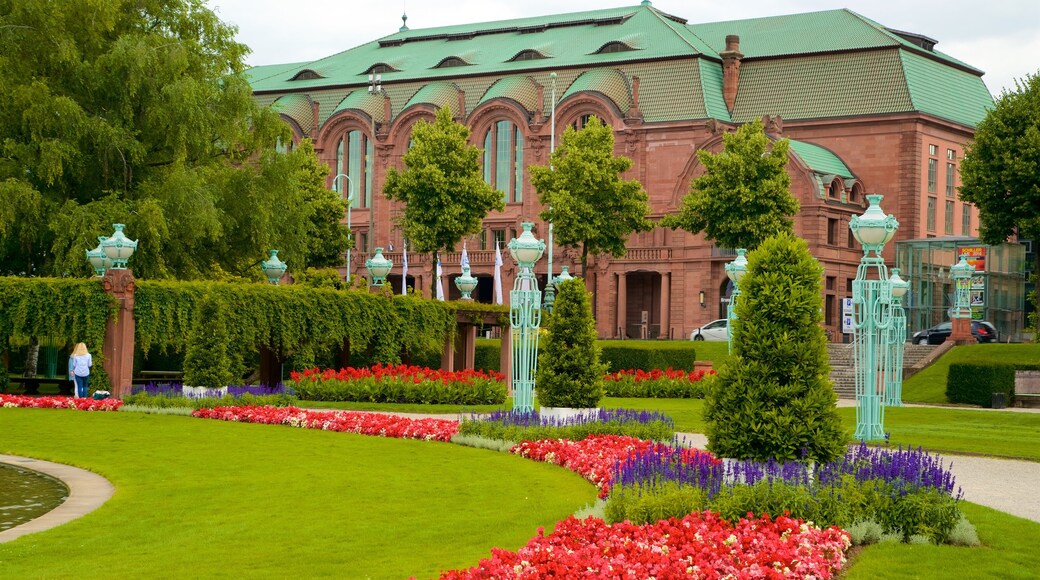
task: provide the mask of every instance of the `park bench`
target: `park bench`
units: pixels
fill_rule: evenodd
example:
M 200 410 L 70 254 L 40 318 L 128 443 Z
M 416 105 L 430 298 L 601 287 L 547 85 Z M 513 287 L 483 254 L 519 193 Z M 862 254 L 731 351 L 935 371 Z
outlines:
M 1025 407 L 1032 407 L 1040 403 L 1040 371 L 1034 370 L 1017 370 L 1015 373 L 1015 390 L 1014 394 L 1015 398 L 1016 406 Z
M 10 383 L 23 385 L 23 388 L 26 395 L 38 395 L 40 386 L 46 384 L 53 384 L 58 386 L 59 394 L 66 396 L 72 396 L 73 392 L 73 381 L 65 377 L 43 377 L 39 376 L 35 377 L 9 376 Z

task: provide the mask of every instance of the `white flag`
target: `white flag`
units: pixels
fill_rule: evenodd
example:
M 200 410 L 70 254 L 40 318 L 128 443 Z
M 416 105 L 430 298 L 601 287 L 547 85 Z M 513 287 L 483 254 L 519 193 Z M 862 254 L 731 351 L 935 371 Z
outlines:
M 407 242 L 404 240 L 402 248 L 402 280 L 401 295 L 403 296 L 407 295 L 407 276 L 408 270 L 407 247 Z
M 464 243 L 460 260 L 460 268 L 469 268 L 470 264 L 467 251 L 465 241 Z
M 495 298 L 496 304 L 503 305 L 503 297 L 502 284 L 501 269 L 503 264 L 502 257 L 497 241 L 496 242 L 495 269 L 494 270 L 494 282 Z
M 436 299 L 439 300 L 444 301 L 445 299 L 442 280 L 442 269 L 439 257 L 436 266 Z

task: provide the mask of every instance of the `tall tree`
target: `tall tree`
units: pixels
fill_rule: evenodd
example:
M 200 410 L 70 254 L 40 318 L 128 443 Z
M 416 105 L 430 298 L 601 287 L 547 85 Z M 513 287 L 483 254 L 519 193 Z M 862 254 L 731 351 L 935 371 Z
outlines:
M 39 0 L 0 0 L 0 197 L 14 202 L 0 204 L 0 273 L 35 275 L 89 274 L 83 251 L 97 246 L 96 236 L 112 233 L 111 222 L 124 222 L 128 235 L 142 242 L 130 264 L 139 276 L 197 278 L 242 272 L 270 247 L 280 247 L 287 259 L 302 266 L 309 260 L 309 235 L 312 221 L 319 212 L 305 166 L 314 152 L 305 147 L 281 159 L 271 153 L 278 138 L 289 139 L 288 128 L 271 109 L 257 107 L 244 74 L 246 47 L 234 40 L 235 28 L 221 22 L 202 0 L 101 0 L 90 2 L 46 2 Z M 322 212 L 324 219 L 338 221 L 333 212 Z
M 677 214 L 670 214 L 660 221 L 663 226 L 682 229 L 695 234 L 703 231 L 707 239 L 715 241 L 720 247 L 754 249 L 770 236 L 786 232 L 793 233 L 793 216 L 797 214 L 800 206 L 790 192 L 790 177 L 787 172 L 789 141 L 785 139 L 770 143 L 760 120 L 739 127 L 736 132 L 723 135 L 724 150 L 717 155 L 705 150 L 697 150 L 698 160 L 705 168 L 705 173 L 693 181 L 689 192 L 684 198 Z
M 435 264 L 440 251 L 449 251 L 465 236 L 479 232 L 484 219 L 491 210 L 504 210 L 503 196 L 484 181 L 480 161 L 480 150 L 468 143 L 470 129 L 454 121 L 448 108 L 438 110 L 434 123 L 418 121 L 411 132 L 412 144 L 403 157 L 406 168 L 400 172 L 393 168 L 388 171 L 383 191 L 388 199 L 402 202 L 405 206 L 400 225 L 410 249 L 416 252 L 432 252 Z
M 654 224 L 646 217 L 649 212 L 648 197 L 638 180 L 623 180 L 620 176 L 632 167 L 632 159 L 614 155 L 614 131 L 593 116 L 580 131 L 568 126 L 562 136 L 560 145 L 551 156 L 549 166 L 533 166 L 529 168 L 532 184 L 538 193 L 540 203 L 545 209 L 539 214 L 541 219 L 554 224 L 555 243 L 580 250 L 581 272 L 585 276 L 588 254 L 607 253 L 615 257 L 624 256 L 627 250 L 626 241 L 631 233 L 651 230 Z
M 979 237 L 985 244 L 1001 244 L 1014 234 L 1040 244 L 1040 72 L 1027 76 L 1024 81 L 1016 81 L 1016 90 L 1005 90 L 997 100 L 995 106 L 977 127 L 973 140 L 966 149 L 965 156 L 960 166 L 961 179 L 960 198 L 979 207 L 980 220 Z M 1031 326 L 1037 327 L 1036 309 L 1038 297 L 1035 291 L 1032 296 L 1034 307 Z M 1038 253 L 1033 275 L 1040 275 L 1040 253 Z

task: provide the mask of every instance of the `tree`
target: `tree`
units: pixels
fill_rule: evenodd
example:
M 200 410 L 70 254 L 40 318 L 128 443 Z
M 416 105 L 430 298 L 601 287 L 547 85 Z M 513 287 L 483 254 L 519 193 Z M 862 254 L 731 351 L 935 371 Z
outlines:
M 127 224 L 127 234 L 141 243 L 131 263 L 137 276 L 195 278 L 242 274 L 271 247 L 280 248 L 288 261 L 304 267 L 315 250 L 320 262 L 328 262 L 327 251 L 313 248 L 309 236 L 335 228 L 340 218 L 325 199 L 314 194 L 313 149 L 304 146 L 285 156 L 274 155 L 275 142 L 289 139 L 289 129 L 273 111 L 255 104 L 242 62 L 249 49 L 234 40 L 235 28 L 222 23 L 200 0 L 109 0 L 93 2 L 0 1 L 0 198 L 0 272 L 30 275 L 89 274 L 83 251 L 97 246 L 97 235 L 110 235 L 113 221 Z
M 529 168 L 532 184 L 538 193 L 540 203 L 545 209 L 539 214 L 541 219 L 554 224 L 555 243 L 580 250 L 582 276 L 586 273 L 588 254 L 608 253 L 615 257 L 624 256 L 627 250 L 626 241 L 630 233 L 652 230 L 653 224 L 646 216 L 649 212 L 648 197 L 638 180 L 621 180 L 620 175 L 632 168 L 631 158 L 614 155 L 614 131 L 593 116 L 582 130 L 567 128 L 562 136 L 560 145 L 551 156 L 549 166 L 533 166 Z
M 843 455 L 848 437 L 836 409 L 836 394 L 829 379 L 829 367 L 825 335 L 822 325 L 820 282 L 823 269 L 809 252 L 806 242 L 787 232 L 766 240 L 749 255 L 748 271 L 741 281 L 742 292 L 733 326 L 733 353 L 721 366 L 705 397 L 705 415 L 710 451 L 721 456 L 742 459 L 812 460 L 826 462 Z
M 231 363 L 228 350 L 229 336 L 225 315 L 219 301 L 209 294 L 205 294 L 199 301 L 197 315 L 188 339 L 184 363 L 184 382 L 191 386 L 216 389 L 229 386 L 235 377 L 231 371 Z
M 760 120 L 741 126 L 736 132 L 723 135 L 724 150 L 717 155 L 705 150 L 697 150 L 698 159 L 705 169 L 705 173 L 693 181 L 689 192 L 684 198 L 678 213 L 666 216 L 661 222 L 664 227 L 677 228 L 696 234 L 703 231 L 707 239 L 715 241 L 720 247 L 754 249 L 768 237 L 784 232 L 793 233 L 793 216 L 799 212 L 799 202 L 790 194 L 790 177 L 787 172 L 789 141 L 784 139 L 772 143 L 772 148 Z
M 600 350 L 595 343 L 597 335 L 588 291 L 579 279 L 572 279 L 562 283 L 547 325 L 547 332 L 540 350 L 536 380 L 537 398 L 543 407 L 595 408 L 603 395 L 602 378 L 608 368 L 600 359 Z
M 467 127 L 453 121 L 449 108 L 441 108 L 432 124 L 421 120 L 414 125 L 411 135 L 412 144 L 403 157 L 406 169 L 400 172 L 393 168 L 388 171 L 383 191 L 388 199 L 402 202 L 405 206 L 400 226 L 410 248 L 416 252 L 432 252 L 435 264 L 440 250 L 449 251 L 465 236 L 479 232 L 485 218 L 491 210 L 505 210 L 503 196 L 484 181 L 480 161 L 480 150 L 468 143 L 470 131 Z
M 1005 90 L 998 99 L 994 107 L 977 127 L 973 140 L 967 147 L 960 168 L 961 177 L 960 198 L 979 207 L 980 224 L 979 237 L 984 243 L 994 245 L 1003 243 L 1012 235 L 1040 243 L 1040 71 L 1021 82 L 1016 80 L 1016 91 Z M 1036 311 L 1037 297 L 1036 292 L 1032 296 L 1034 307 L 1032 326 L 1037 327 Z M 1040 252 L 1033 272 L 1040 275 Z

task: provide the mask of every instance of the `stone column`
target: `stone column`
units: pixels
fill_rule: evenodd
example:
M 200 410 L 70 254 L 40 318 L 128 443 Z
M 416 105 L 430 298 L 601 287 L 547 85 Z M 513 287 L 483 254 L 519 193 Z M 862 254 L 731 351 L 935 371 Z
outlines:
M 670 300 L 671 272 L 666 272 L 661 275 L 661 292 L 660 331 L 659 339 L 671 339 L 670 312 L 671 307 Z
M 130 394 L 132 377 L 135 340 L 135 327 L 134 308 L 135 282 L 131 271 L 127 269 L 108 269 L 102 279 L 102 284 L 105 291 L 116 299 L 118 305 L 116 314 L 107 320 L 105 338 L 102 350 L 103 358 L 103 366 L 110 379 L 112 387 L 112 395 L 117 398 L 124 398 Z
M 627 272 L 618 272 L 618 295 L 616 313 L 615 315 L 616 325 L 620 332 L 619 338 L 625 338 L 626 334 L 627 318 Z
M 475 343 L 477 331 L 477 326 L 470 324 L 464 324 L 459 329 L 459 351 L 462 357 L 461 364 L 461 369 L 473 369 L 475 364 Z

